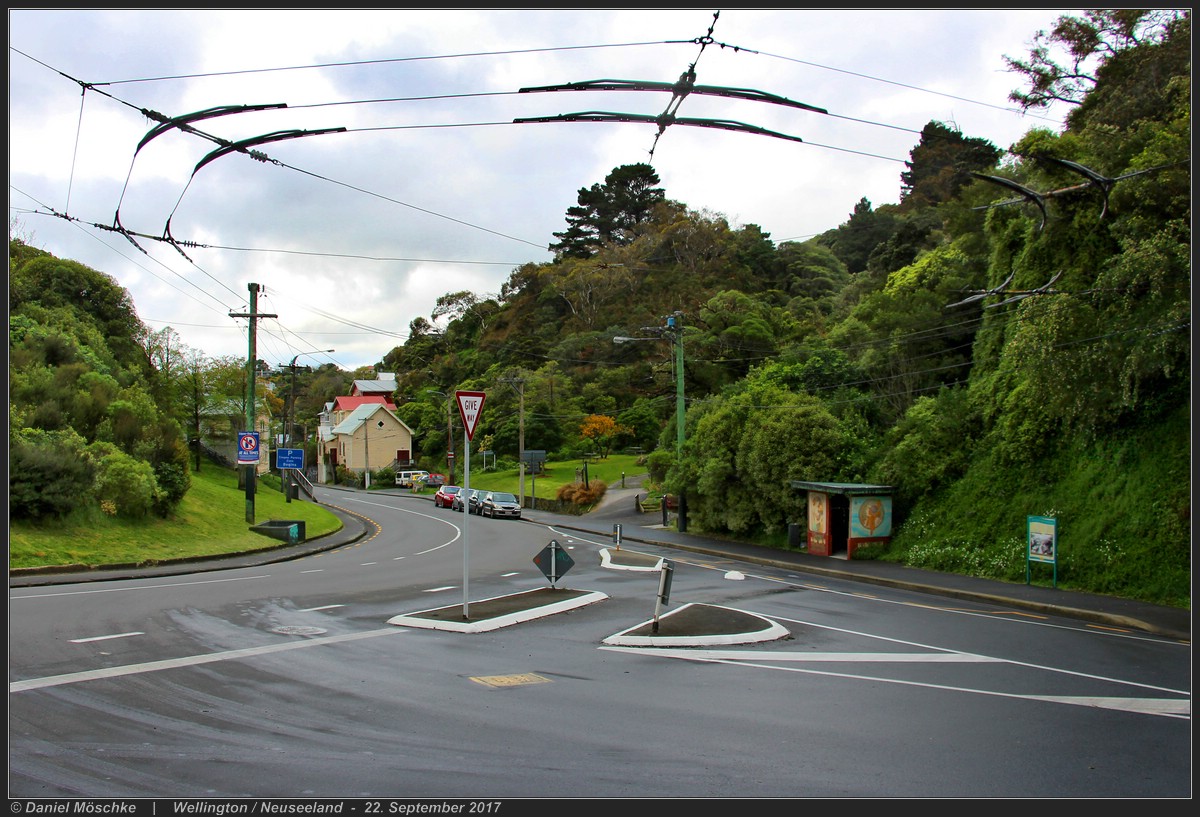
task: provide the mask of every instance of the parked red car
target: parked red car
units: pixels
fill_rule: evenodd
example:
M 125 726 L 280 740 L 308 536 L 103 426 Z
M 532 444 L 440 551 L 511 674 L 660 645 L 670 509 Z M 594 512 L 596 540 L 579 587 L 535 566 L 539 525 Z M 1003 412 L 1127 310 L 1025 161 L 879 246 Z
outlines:
M 449 508 L 453 506 L 455 496 L 460 490 L 460 486 L 442 485 L 434 495 L 435 508 Z

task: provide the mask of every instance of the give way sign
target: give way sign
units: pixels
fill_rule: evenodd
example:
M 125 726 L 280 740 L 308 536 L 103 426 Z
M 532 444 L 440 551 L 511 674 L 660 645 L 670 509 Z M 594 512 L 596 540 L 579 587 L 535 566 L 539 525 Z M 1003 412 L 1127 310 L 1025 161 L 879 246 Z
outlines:
M 473 436 L 483 405 L 486 396 L 484 392 L 462 391 L 456 391 L 455 395 L 460 409 L 460 414 L 468 440 L 473 440 Z

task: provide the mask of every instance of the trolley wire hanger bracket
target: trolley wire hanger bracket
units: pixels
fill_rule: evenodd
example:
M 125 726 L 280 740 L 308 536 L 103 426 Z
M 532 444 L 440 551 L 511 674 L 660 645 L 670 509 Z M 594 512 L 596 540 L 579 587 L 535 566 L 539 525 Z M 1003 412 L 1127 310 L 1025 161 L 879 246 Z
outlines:
M 979 290 L 962 300 L 948 305 L 944 308 L 951 308 L 961 306 L 981 300 L 992 295 L 1009 296 L 1003 300 L 990 304 L 986 304 L 984 308 L 992 308 L 1015 302 L 1034 295 L 1059 294 L 1065 294 L 1060 291 L 1051 288 L 1062 275 L 1061 270 L 1053 275 L 1049 281 L 1037 288 L 1026 290 L 1009 290 L 1008 287 L 1011 283 L 1015 273 L 1011 273 L 1003 283 L 996 287 L 985 290 Z
M 682 75 L 678 83 L 609 79 L 602 79 L 543 86 L 520 88 L 519 93 L 570 91 L 637 91 L 670 92 L 680 97 L 690 94 L 708 95 L 764 102 L 802 109 L 828 115 L 828 110 L 766 92 L 752 89 L 694 84 L 694 70 Z
M 1100 189 L 1104 200 L 1099 218 L 1103 218 L 1107 213 L 1111 189 L 1117 182 L 1190 162 L 1190 159 L 1151 167 L 1111 177 L 1107 177 L 1081 164 L 1043 154 L 1037 154 L 1033 158 L 1063 167 L 1085 177 L 1089 180 L 1082 184 L 1070 186 L 1040 193 L 1008 179 L 971 172 L 974 176 L 1009 188 L 1021 194 L 1021 198 L 1014 198 L 972 208 L 972 210 L 982 210 L 1030 201 L 1036 204 L 1042 209 L 1044 226 L 1045 220 L 1045 200 L 1067 195 L 1095 187 Z
M 135 155 L 153 139 L 175 128 L 202 136 L 221 145 L 229 145 L 230 141 L 206 134 L 191 127 L 191 123 L 217 117 L 239 113 L 279 109 L 287 108 L 286 103 L 265 103 L 249 105 L 233 105 L 219 106 L 175 117 L 168 117 L 153 111 L 142 109 L 143 115 L 161 122 L 146 134 L 138 144 Z
M 676 117 L 669 115 L 632 114 L 595 111 L 582 112 L 539 117 L 518 118 L 513 120 L 514 124 L 553 122 L 621 122 L 654 124 L 659 126 L 660 131 L 671 125 L 680 125 L 721 129 L 769 136 L 797 142 L 804 142 L 802 138 L 768 130 L 761 127 L 735 121 L 700 118 Z

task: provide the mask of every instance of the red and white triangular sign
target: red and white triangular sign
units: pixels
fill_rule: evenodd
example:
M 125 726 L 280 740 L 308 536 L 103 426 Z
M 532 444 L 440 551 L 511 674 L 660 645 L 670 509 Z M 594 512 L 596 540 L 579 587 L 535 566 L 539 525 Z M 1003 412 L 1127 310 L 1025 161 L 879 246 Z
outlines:
M 455 395 L 459 405 L 460 414 L 468 439 L 473 441 L 473 436 L 482 408 L 486 394 L 482 392 L 464 391 L 456 391 Z

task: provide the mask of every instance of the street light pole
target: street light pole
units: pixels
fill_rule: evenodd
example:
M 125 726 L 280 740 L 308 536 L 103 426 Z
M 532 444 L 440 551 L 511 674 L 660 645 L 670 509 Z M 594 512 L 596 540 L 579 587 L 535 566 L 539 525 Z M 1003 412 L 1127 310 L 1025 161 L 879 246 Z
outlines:
M 289 407 L 286 426 L 284 430 L 285 444 L 290 447 L 293 432 L 294 420 L 295 387 L 296 371 L 297 367 L 296 362 L 298 357 L 309 354 L 332 353 L 334 348 L 317 352 L 299 353 L 293 357 L 288 367 L 291 372 L 291 379 L 289 395 Z M 292 497 L 292 478 L 291 469 L 288 469 L 288 474 L 281 481 L 284 487 L 286 502 L 290 504 Z
M 673 345 L 676 382 L 676 463 L 682 465 L 685 436 L 684 362 L 681 312 L 676 312 L 666 318 L 667 323 L 666 327 L 642 327 L 646 330 L 668 335 Z M 678 517 L 678 532 L 687 532 L 687 513 L 685 492 L 681 489 L 679 498 Z M 659 338 L 614 337 L 613 341 L 618 344 L 635 341 L 654 340 Z
M 667 332 L 671 333 L 675 351 L 676 389 L 676 462 L 681 465 L 683 461 L 683 450 L 685 438 L 685 413 L 682 325 L 676 320 L 682 316 L 677 312 L 667 318 Z M 679 532 L 686 532 L 687 528 L 686 492 L 680 488 L 677 528 Z
M 448 470 L 447 479 L 447 484 L 454 485 L 454 467 L 455 457 L 453 437 L 453 416 L 454 400 L 452 395 L 438 390 L 426 388 L 426 392 L 444 396 L 447 400 L 447 466 Z

